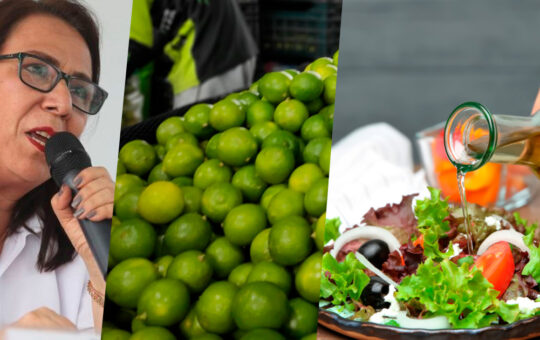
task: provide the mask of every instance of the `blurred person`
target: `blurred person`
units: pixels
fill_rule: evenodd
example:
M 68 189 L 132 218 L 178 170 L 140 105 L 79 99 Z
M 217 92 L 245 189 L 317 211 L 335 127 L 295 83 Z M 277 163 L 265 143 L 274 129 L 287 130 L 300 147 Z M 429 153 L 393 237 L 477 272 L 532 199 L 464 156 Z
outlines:
M 100 71 L 99 33 L 93 14 L 75 0 L 1 0 L 0 5 L 0 113 L 2 117 L 0 160 L 0 339 L 6 327 L 24 327 L 93 330 L 100 333 L 105 291 L 105 282 L 79 224 L 79 219 L 97 221 L 112 218 L 114 185 L 107 171 L 100 167 L 91 167 L 81 171 L 75 180 L 80 192 L 72 199 L 71 190 L 64 184 L 59 190 L 51 178 L 44 154 L 44 145 L 48 138 L 58 132 L 67 131 L 78 137 L 84 130 L 89 115 L 97 114 L 108 94 L 97 85 Z
M 153 61 L 153 70 L 150 99 L 152 114 L 160 114 L 170 109 L 185 106 L 192 103 L 224 95 L 250 86 L 254 75 L 258 50 L 236 0 L 134 0 L 130 40 L 128 67 L 127 72 L 128 76 L 138 69 Z

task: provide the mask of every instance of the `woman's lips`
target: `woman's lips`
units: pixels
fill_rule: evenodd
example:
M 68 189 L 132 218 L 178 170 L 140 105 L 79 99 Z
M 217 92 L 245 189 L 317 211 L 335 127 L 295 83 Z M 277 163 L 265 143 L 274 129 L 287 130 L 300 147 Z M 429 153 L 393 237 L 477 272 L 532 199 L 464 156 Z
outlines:
M 45 144 L 49 138 L 53 136 L 55 133 L 54 129 L 50 127 L 39 127 L 33 129 L 26 132 L 26 135 L 28 139 L 39 151 L 44 152 L 45 148 Z

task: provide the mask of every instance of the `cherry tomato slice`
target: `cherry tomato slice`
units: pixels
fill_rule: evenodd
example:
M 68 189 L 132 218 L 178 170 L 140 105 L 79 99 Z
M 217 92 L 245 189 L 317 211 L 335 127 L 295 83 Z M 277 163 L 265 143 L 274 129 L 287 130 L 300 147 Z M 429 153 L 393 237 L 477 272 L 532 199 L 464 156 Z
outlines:
M 512 252 L 510 246 L 507 242 L 502 241 L 494 244 L 484 253 L 478 257 L 475 263 L 476 267 L 481 270 L 484 277 L 493 285 L 496 290 L 500 292 L 498 297 L 502 296 L 502 295 L 508 287 L 514 274 L 515 268 Z

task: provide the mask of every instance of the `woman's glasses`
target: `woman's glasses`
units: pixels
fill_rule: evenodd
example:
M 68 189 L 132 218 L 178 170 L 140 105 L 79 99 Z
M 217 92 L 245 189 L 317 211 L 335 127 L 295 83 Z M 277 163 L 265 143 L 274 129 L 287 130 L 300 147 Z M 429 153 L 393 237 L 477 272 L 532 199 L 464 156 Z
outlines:
M 0 60 L 5 59 L 18 59 L 18 74 L 21 81 L 28 86 L 38 91 L 46 93 L 52 91 L 61 80 L 65 79 L 70 92 L 73 106 L 82 111 L 88 114 L 93 115 L 97 114 L 108 96 L 107 92 L 95 84 L 83 78 L 66 74 L 57 67 L 49 62 L 38 56 L 26 53 L 18 53 L 14 54 L 0 55 Z

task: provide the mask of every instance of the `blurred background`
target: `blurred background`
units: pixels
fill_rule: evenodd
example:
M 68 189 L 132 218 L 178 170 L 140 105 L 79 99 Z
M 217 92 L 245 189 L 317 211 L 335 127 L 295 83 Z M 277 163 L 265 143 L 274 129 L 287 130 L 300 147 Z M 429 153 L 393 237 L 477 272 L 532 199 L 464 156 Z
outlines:
M 445 120 L 456 106 L 465 101 L 478 101 L 495 114 L 529 115 L 540 84 L 540 2 L 533 0 L 511 1 L 501 0 L 454 1 L 436 0 L 359 0 L 343 2 L 343 8 L 340 49 L 340 66 L 336 97 L 335 123 L 333 133 L 334 144 L 359 126 L 375 122 L 386 121 L 412 140 L 416 132 Z M 414 155 L 415 164 L 419 162 L 419 154 L 415 148 Z

